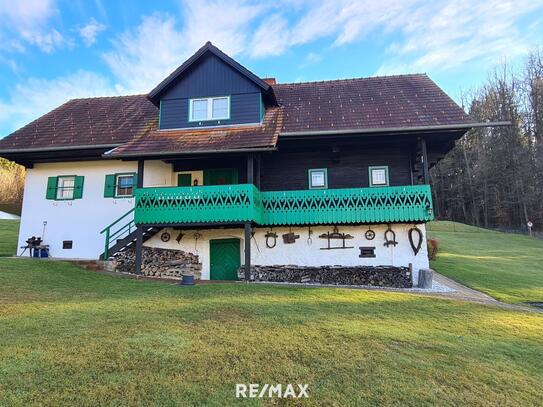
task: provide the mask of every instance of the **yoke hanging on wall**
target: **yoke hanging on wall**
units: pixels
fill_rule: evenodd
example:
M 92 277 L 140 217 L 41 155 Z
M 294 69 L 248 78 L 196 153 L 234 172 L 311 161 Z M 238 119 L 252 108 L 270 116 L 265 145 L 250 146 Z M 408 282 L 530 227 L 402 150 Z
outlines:
M 345 247 L 345 240 L 349 239 L 353 239 L 352 235 L 339 232 L 338 227 L 334 225 L 333 232 L 328 232 L 319 236 L 319 238 L 323 239 L 327 239 L 327 247 L 320 249 L 322 250 L 345 249 L 351 249 L 355 247 Z M 342 246 L 331 247 L 331 240 L 342 240 Z
M 270 230 L 265 234 L 266 242 L 266 247 L 272 249 L 270 248 L 274 248 L 276 246 L 277 240 L 278 235 Z
M 423 236 L 421 230 L 415 225 L 414 227 L 409 229 L 408 232 L 408 236 L 409 242 L 413 251 L 416 257 L 422 246 L 423 240 Z M 416 235 L 416 237 L 413 236 Z
M 384 245 L 387 247 L 390 247 L 388 246 L 392 245 L 395 247 L 398 243 L 396 240 L 396 235 L 395 233 L 391 228 L 389 224 L 388 227 L 384 235 L 385 241 Z

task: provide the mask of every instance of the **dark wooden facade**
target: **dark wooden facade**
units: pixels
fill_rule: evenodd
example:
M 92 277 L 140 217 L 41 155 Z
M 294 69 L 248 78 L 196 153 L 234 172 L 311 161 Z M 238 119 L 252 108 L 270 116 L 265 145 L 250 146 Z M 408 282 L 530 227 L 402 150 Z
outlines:
M 263 111 L 261 89 L 251 81 L 215 56 L 211 54 L 203 57 L 176 83 L 167 90 L 161 98 L 160 123 L 160 129 L 174 129 L 196 127 L 204 127 L 222 125 L 257 123 L 261 121 Z M 230 120 L 194 122 L 189 121 L 189 99 L 203 97 L 214 97 L 217 96 L 230 96 Z

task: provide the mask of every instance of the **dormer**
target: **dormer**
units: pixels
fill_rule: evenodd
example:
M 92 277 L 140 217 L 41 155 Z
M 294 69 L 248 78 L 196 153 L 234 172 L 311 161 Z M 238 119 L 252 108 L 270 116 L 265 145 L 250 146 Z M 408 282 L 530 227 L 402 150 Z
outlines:
M 267 106 L 276 106 L 277 102 L 271 85 L 254 74 L 225 54 L 209 42 L 207 43 L 150 92 L 148 98 L 160 109 L 159 129 L 163 130 L 257 124 L 261 123 Z

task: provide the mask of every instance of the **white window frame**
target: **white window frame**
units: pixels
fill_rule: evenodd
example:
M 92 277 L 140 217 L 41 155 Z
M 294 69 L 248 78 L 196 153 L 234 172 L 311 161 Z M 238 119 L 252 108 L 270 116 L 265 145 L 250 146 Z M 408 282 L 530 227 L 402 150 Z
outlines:
M 327 168 L 319 168 L 315 169 L 309 169 L 308 172 L 308 179 L 309 189 L 328 189 L 328 177 Z M 313 182 L 313 174 L 315 173 L 322 173 L 323 177 L 324 184 L 322 185 L 314 185 Z
M 59 176 L 57 180 L 57 184 L 56 199 L 59 200 L 73 200 L 74 198 L 75 186 L 75 176 Z M 72 180 L 73 186 L 71 187 L 65 187 L 62 183 L 66 180 Z M 65 196 L 64 193 L 67 192 L 71 192 L 70 196 Z
M 199 98 L 189 99 L 189 114 L 188 121 L 191 122 L 213 121 L 222 120 L 230 120 L 231 104 L 230 96 L 216 96 L 218 97 Z M 207 101 L 207 118 L 203 119 L 193 119 L 193 103 L 196 101 Z M 213 101 L 219 99 L 227 99 L 227 112 L 226 116 L 222 117 L 213 117 Z
M 389 186 L 389 170 L 388 166 L 370 166 L 369 169 L 369 181 L 370 187 L 384 187 Z M 384 171 L 385 178 L 385 182 L 377 184 L 373 182 L 373 172 L 376 171 Z
M 134 186 L 134 174 L 117 174 L 115 180 L 115 198 L 131 197 L 133 196 L 135 184 Z M 120 178 L 131 178 L 132 180 L 132 192 L 128 194 L 119 194 L 120 182 Z M 122 188 L 125 189 L 127 188 Z

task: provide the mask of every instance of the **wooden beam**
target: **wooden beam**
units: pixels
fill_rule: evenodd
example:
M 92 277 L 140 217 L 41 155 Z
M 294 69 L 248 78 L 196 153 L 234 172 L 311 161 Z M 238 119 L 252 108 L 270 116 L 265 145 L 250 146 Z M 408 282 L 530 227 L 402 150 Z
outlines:
M 244 244 L 245 248 L 244 252 L 245 256 L 244 272 L 245 276 L 245 281 L 250 283 L 251 279 L 251 225 L 250 221 L 244 224 Z
M 423 166 L 423 170 L 424 184 L 430 184 L 429 171 L 429 166 L 427 150 L 426 139 L 422 137 L 421 142 L 422 152 Z
M 260 189 L 261 183 L 261 169 L 262 157 L 259 153 L 256 157 L 256 173 L 255 184 L 258 189 Z
M 143 226 L 137 225 L 136 233 L 135 252 L 135 268 L 134 273 L 138 275 L 141 274 L 142 259 L 143 253 Z M 144 168 L 144 160 L 138 160 L 137 184 L 137 188 L 143 188 Z
M 247 157 L 247 183 L 250 184 L 254 184 L 254 155 L 252 154 L 248 154 Z

